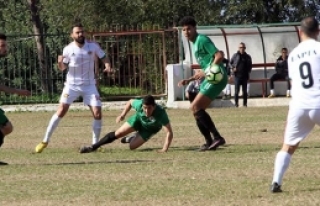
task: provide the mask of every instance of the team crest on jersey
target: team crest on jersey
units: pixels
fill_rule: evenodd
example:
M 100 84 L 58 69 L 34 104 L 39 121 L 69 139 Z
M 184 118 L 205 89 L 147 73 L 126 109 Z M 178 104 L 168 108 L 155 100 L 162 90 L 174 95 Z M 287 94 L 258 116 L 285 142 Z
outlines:
M 88 54 L 91 55 L 92 53 L 92 51 L 88 51 Z
M 63 94 L 64 99 L 65 98 L 68 98 L 69 96 L 69 94 Z
M 72 53 L 71 56 L 75 56 L 75 53 Z

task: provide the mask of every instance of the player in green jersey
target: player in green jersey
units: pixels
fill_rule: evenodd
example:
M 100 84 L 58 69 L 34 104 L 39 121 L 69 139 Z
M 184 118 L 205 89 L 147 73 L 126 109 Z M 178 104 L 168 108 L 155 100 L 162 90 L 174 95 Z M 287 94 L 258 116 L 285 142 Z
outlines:
M 4 137 L 9 134 L 13 131 L 13 126 L 6 116 L 4 111 L 1 108 L 0 111 L 0 148 L 4 141 Z M 28 96 L 32 93 L 30 91 L 26 90 L 17 89 L 8 87 L 4 85 L 0 85 L 0 91 L 2 91 L 6 93 L 17 94 L 23 96 Z M 7 38 L 5 34 L 0 34 L 0 58 L 7 56 L 7 43 L 6 38 Z
M 132 99 L 128 101 L 122 113 L 117 117 L 116 122 L 118 123 L 124 119 L 126 115 L 130 110 L 132 108 L 136 110 L 136 113 L 129 118 L 121 127 L 114 132 L 107 133 L 99 142 L 90 146 L 85 146 L 80 149 L 80 153 L 89 153 L 94 151 L 101 147 L 102 145 L 110 143 L 119 138 L 123 137 L 121 140 L 122 143 L 129 143 L 129 148 L 133 150 L 139 147 L 149 140 L 151 137 L 160 131 L 163 126 L 166 132 L 166 139 L 162 149 L 157 152 L 167 152 L 173 138 L 173 134 L 169 119 L 167 114 L 165 110 L 160 106 L 156 104 L 153 96 L 149 95 L 141 99 Z M 125 136 L 133 132 L 136 132 L 134 136 L 128 137 Z
M 212 84 L 205 80 L 201 83 L 200 91 L 195 98 L 190 107 L 192 111 L 196 121 L 198 127 L 200 131 L 205 138 L 206 143 L 200 147 L 199 151 L 211 150 L 215 150 L 220 146 L 226 143 L 224 138 L 220 134 L 215 126 L 215 125 L 208 113 L 205 111 L 209 106 L 214 99 L 218 96 L 225 87 L 228 81 L 227 72 L 225 71 L 222 81 L 217 84 Z M 206 36 L 198 33 L 196 27 L 197 24 L 194 18 L 189 16 L 185 16 L 180 22 L 184 36 L 193 43 L 194 54 L 203 72 L 198 73 L 188 79 L 181 80 L 178 84 L 178 86 L 182 86 L 186 85 L 191 81 L 204 77 L 205 75 L 204 71 L 212 64 L 218 64 L 225 70 L 225 69 L 222 64 L 223 56 L 221 52 L 217 49 L 212 41 Z M 211 133 L 214 137 L 212 139 Z

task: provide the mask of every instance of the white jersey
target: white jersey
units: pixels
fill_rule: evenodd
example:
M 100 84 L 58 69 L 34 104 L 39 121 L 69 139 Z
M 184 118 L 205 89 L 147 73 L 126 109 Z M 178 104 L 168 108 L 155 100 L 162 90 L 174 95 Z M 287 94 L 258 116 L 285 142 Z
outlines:
M 320 109 L 320 42 L 315 41 L 310 39 L 302 42 L 289 54 L 288 61 L 288 65 L 289 77 L 292 81 L 291 94 L 292 98 L 290 103 L 290 107 L 302 109 Z
M 72 85 L 88 85 L 95 84 L 94 63 L 96 57 L 100 58 L 104 58 L 106 55 L 104 51 L 100 47 L 96 42 L 85 41 L 85 44 L 81 48 L 74 42 L 73 42 L 66 46 L 63 50 L 63 54 L 64 58 L 63 63 L 68 64 L 68 71 L 66 83 Z

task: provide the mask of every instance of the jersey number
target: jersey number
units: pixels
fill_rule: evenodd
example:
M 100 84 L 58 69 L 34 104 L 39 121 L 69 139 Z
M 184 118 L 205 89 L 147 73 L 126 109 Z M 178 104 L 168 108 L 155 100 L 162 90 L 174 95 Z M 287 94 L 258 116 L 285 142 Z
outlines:
M 312 74 L 311 67 L 310 63 L 306 62 L 304 62 L 300 64 L 299 69 L 301 79 L 303 80 L 302 85 L 303 88 L 307 89 L 313 86 L 314 82 Z

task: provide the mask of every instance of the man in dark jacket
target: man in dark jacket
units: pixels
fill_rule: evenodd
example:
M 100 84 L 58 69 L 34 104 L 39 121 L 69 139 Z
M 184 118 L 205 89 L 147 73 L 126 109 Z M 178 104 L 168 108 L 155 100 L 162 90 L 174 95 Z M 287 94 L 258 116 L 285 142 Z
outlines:
M 267 97 L 271 98 L 275 97 L 274 88 L 274 81 L 279 80 L 287 80 L 287 92 L 286 96 L 289 97 L 290 97 L 290 91 L 291 87 L 289 78 L 288 77 L 288 64 L 287 60 L 288 56 L 288 52 L 287 48 L 282 48 L 282 52 L 281 56 L 277 59 L 275 66 L 276 73 L 271 76 L 270 81 L 270 95 Z
M 252 69 L 252 60 L 250 55 L 245 52 L 246 48 L 245 44 L 242 41 L 239 45 L 239 49 L 238 52 L 233 55 L 230 62 L 232 69 L 233 74 L 234 72 L 235 93 L 235 106 L 238 107 L 239 105 L 238 103 L 240 86 L 242 87 L 243 101 L 243 106 L 247 108 L 247 84 L 249 80 L 251 71 Z

